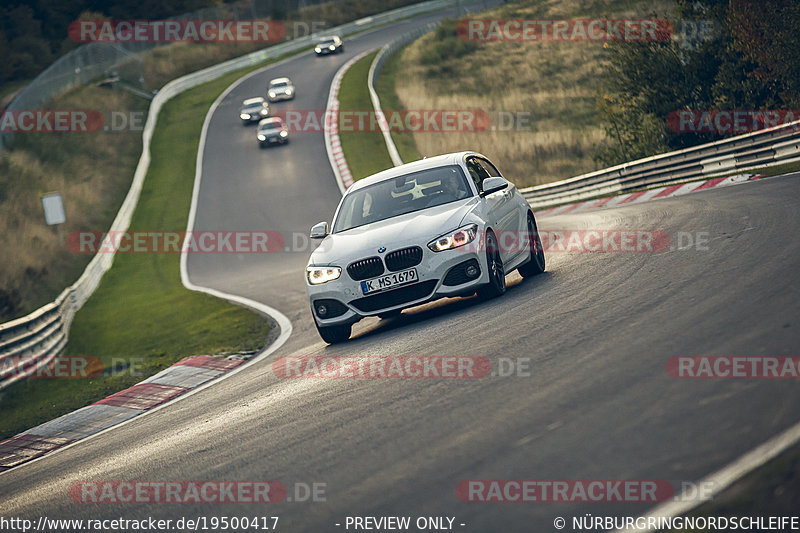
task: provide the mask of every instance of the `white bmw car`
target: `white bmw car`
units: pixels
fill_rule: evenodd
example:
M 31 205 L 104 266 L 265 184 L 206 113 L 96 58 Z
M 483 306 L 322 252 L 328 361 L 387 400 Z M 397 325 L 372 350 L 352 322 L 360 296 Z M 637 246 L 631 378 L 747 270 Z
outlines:
M 313 317 L 321 338 L 328 343 L 342 342 L 350 337 L 352 324 L 368 316 L 388 317 L 399 313 L 402 309 L 444 297 L 471 295 L 477 292 L 489 298 L 505 292 L 505 276 L 516 268 L 524 278 L 544 272 L 545 260 L 534 216 L 527 202 L 486 157 L 474 152 L 462 152 L 432 157 L 386 170 L 357 182 L 348 189 L 339 204 L 330 227 L 323 221 L 312 228 L 310 238 L 323 240 L 310 257 L 305 274 Z

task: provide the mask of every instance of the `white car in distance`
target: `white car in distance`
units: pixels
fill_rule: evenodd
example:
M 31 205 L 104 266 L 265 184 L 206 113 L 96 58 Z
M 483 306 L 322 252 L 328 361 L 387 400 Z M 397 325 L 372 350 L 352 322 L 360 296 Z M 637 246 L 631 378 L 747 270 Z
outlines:
M 545 259 L 533 212 L 527 202 L 486 157 L 474 152 L 462 152 L 428 158 L 389 169 L 356 182 L 344 194 L 335 213 L 330 230 L 326 221 L 312 227 L 310 237 L 323 240 L 310 257 L 306 270 L 306 281 L 314 321 L 321 338 L 329 344 L 349 339 L 353 323 L 369 316 L 392 317 L 403 309 L 444 297 L 471 295 L 477 292 L 487 298 L 505 293 L 505 276 L 516 268 L 524 278 L 545 271 Z
M 271 103 L 279 100 L 290 100 L 295 98 L 296 89 L 289 77 L 282 77 L 280 78 L 272 79 L 269 83 L 267 93 L 268 98 Z

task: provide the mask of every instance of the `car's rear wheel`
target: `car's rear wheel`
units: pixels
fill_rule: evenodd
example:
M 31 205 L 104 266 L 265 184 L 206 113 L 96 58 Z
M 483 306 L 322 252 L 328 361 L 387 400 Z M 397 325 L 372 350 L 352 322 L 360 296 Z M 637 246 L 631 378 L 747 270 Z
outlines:
M 502 295 L 506 291 L 505 274 L 504 267 L 495 235 L 489 230 L 486 235 L 486 249 L 487 271 L 489 278 L 489 283 L 479 289 L 478 293 L 480 297 L 488 299 Z
M 346 341 L 350 336 L 352 328 L 352 324 L 332 326 L 321 326 L 315 322 L 318 332 L 323 341 L 329 344 L 334 344 Z
M 530 246 L 530 260 L 519 268 L 518 271 L 523 278 L 527 278 L 535 276 L 544 272 L 546 265 L 542 243 L 538 233 L 537 226 L 533 217 L 529 212 L 528 216 L 527 229 L 529 236 L 528 242 Z

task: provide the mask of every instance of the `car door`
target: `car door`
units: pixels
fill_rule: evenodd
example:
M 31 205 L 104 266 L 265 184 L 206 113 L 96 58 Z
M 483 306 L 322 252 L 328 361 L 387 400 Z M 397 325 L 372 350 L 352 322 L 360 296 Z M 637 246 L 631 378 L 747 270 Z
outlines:
M 501 252 L 501 257 L 504 263 L 508 263 L 522 252 L 517 244 L 517 240 L 520 235 L 520 213 L 514 201 L 514 185 L 509 182 L 509 188 L 488 195 L 483 199 L 486 205 L 486 212 L 491 218 Z M 497 168 L 485 158 L 470 156 L 467 163 L 468 168 L 473 167 L 469 174 L 474 174 L 481 178 L 480 182 L 489 177 L 503 177 Z

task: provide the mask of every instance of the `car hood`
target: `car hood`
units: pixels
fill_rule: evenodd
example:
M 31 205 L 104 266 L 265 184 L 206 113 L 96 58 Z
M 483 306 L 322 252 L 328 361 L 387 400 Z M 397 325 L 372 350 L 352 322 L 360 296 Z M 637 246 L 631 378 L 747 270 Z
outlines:
M 461 226 L 467 214 L 474 209 L 478 202 L 476 196 L 462 200 L 376 222 L 327 236 L 311 256 L 308 264 L 323 265 L 336 265 L 344 267 L 354 260 L 379 254 L 378 249 L 382 247 L 386 248 L 386 252 L 413 245 L 424 247 L 431 241 L 440 236 Z

